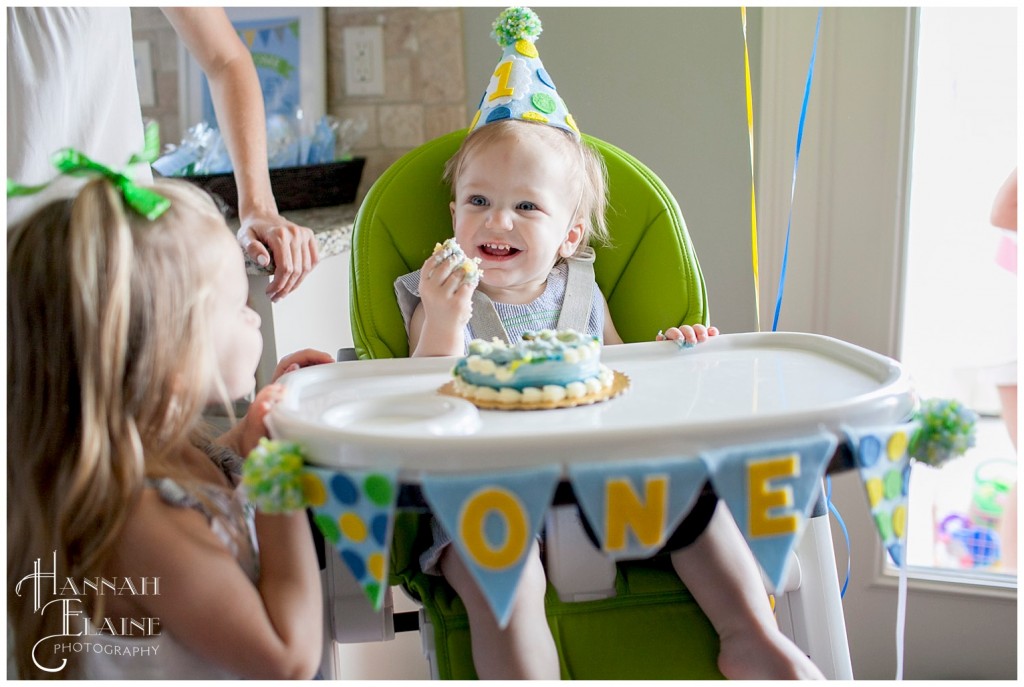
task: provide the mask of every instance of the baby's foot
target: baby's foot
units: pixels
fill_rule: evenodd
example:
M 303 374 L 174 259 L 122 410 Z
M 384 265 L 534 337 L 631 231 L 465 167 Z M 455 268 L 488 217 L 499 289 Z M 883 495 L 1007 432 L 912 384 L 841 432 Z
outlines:
M 801 650 L 779 631 L 775 630 L 764 636 L 753 628 L 750 632 L 737 633 L 731 636 L 722 638 L 720 652 L 718 659 L 718 669 L 729 679 L 810 679 L 825 680 L 824 675 Z

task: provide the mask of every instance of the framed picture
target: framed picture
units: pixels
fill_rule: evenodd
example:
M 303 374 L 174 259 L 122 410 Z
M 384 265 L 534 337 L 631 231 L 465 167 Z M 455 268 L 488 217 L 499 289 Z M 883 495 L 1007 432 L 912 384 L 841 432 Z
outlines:
M 323 8 L 260 7 L 256 8 L 228 7 L 226 12 L 237 33 L 252 54 L 262 89 L 267 116 L 278 114 L 290 116 L 301 108 L 304 120 L 316 122 L 326 112 L 325 20 Z M 211 124 L 216 122 L 206 76 L 183 44 L 179 44 L 179 108 L 183 131 L 204 119 Z

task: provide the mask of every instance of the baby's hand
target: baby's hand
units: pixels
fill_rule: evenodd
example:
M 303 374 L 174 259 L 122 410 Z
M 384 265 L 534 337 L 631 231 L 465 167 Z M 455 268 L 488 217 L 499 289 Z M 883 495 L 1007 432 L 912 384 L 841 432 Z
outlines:
M 718 335 L 719 331 L 716 327 L 712 326 L 706 327 L 701 324 L 696 324 L 692 326 L 686 325 L 670 328 L 663 333 L 659 331 L 656 337 L 656 341 L 669 340 L 677 341 L 681 348 L 685 347 L 689 347 L 705 341 L 710 337 Z
M 449 259 L 438 262 L 432 254 L 424 263 L 421 269 L 419 289 L 426 319 L 434 326 L 461 330 L 468 323 L 472 313 L 472 295 L 477 286 L 474 281 L 466 279 L 458 259 Z
M 245 456 L 258 444 L 259 439 L 268 436 L 268 431 L 265 424 L 265 419 L 275 405 L 282 400 L 284 393 L 284 386 L 280 384 L 271 384 L 258 391 L 245 416 L 239 421 L 235 438 L 236 450 L 240 455 Z
M 334 357 L 328 353 L 313 349 L 304 349 L 285 356 L 280 361 L 276 367 L 272 377 L 272 382 L 276 382 L 279 378 L 285 374 L 299 369 L 304 367 L 334 362 Z

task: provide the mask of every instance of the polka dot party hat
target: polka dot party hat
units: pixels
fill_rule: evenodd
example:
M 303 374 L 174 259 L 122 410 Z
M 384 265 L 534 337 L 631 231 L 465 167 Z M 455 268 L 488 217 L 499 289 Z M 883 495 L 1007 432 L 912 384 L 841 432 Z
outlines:
M 492 35 L 503 50 L 503 55 L 492 75 L 470 127 L 474 130 L 489 123 L 506 119 L 515 119 L 544 123 L 566 130 L 578 137 L 579 129 L 558 93 L 552 79 L 542 64 L 535 43 L 542 30 L 540 19 L 531 9 L 522 7 L 512 7 L 501 12 L 492 27 Z

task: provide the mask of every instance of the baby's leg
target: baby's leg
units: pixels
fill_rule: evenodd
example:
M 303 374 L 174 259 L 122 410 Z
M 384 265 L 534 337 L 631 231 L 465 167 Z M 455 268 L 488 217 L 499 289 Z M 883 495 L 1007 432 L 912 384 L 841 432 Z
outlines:
M 439 562 L 442 573 L 458 594 L 468 611 L 474 667 L 480 679 L 560 679 L 558 656 L 545 613 L 544 598 L 546 587 L 546 577 L 540 558 L 538 544 L 534 542 L 518 585 L 509 622 L 505 628 L 501 629 L 466 566 L 450 546 L 444 552 Z
M 706 614 L 719 635 L 721 644 L 718 667 L 728 679 L 824 679 L 823 675 L 808 657 L 778 629 L 757 564 L 732 517 L 720 501 L 706 530 L 692 544 L 672 553 L 671 558 L 675 570 Z

